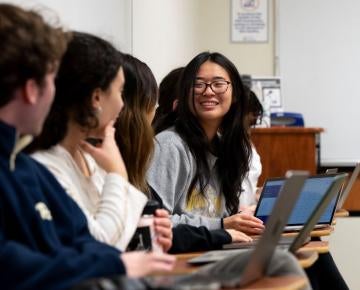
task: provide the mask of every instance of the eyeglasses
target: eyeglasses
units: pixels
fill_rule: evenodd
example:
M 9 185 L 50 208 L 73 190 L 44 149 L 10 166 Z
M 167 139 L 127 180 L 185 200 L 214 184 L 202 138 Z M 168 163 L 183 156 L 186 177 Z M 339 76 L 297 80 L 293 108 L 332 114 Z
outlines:
M 207 87 L 210 87 L 212 91 L 216 94 L 221 94 L 226 92 L 231 82 L 223 80 L 217 80 L 219 81 L 214 81 L 210 83 L 200 82 L 195 82 L 194 86 L 194 90 L 195 94 L 203 94 L 207 89 Z

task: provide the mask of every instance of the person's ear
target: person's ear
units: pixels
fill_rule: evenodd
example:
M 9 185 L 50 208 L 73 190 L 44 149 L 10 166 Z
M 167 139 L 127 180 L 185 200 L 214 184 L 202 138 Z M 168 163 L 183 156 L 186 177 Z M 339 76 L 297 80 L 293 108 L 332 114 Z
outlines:
M 40 96 L 40 91 L 41 89 L 38 83 L 33 79 L 28 79 L 25 83 L 23 87 L 23 96 L 25 103 L 32 105 L 34 105 L 37 103 Z
M 93 91 L 92 96 L 92 104 L 93 108 L 97 110 L 101 110 L 101 106 L 102 102 L 101 103 L 102 94 L 102 90 L 99 88 L 97 88 Z
M 172 104 L 172 111 L 175 111 L 177 109 L 178 103 L 178 99 L 175 99 Z

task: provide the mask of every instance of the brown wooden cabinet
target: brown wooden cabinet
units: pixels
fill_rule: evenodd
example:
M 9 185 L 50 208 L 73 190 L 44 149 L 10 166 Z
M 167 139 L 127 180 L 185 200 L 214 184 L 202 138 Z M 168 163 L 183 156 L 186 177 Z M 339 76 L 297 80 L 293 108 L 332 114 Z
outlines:
M 321 128 L 287 127 L 272 127 L 270 128 L 253 128 L 251 131 L 251 139 L 257 150 L 261 158 L 262 166 L 263 170 L 258 183 L 261 187 L 266 178 L 284 176 L 287 170 L 291 169 L 296 170 L 306 170 L 310 171 L 310 174 L 316 174 L 318 165 L 319 155 L 318 135 L 324 130 Z

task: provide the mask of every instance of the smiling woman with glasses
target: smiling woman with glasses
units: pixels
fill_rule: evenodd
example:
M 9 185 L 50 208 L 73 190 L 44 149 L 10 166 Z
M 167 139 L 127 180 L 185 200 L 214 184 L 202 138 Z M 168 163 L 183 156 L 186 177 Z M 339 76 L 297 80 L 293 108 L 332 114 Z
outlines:
M 179 224 L 184 223 L 196 226 L 204 225 L 210 229 L 227 228 L 235 229 L 247 234 L 260 234 L 264 227 L 261 221 L 251 215 L 243 213 L 238 213 L 240 195 L 242 190 L 241 184 L 249 169 L 249 162 L 251 155 L 251 146 L 249 140 L 245 118 L 247 103 L 247 95 L 240 77 L 239 73 L 233 63 L 221 54 L 205 52 L 199 54 L 185 67 L 178 84 L 178 105 L 176 109 L 177 117 L 172 126 L 166 128 L 156 136 L 154 157 L 147 175 L 149 185 L 162 199 L 165 207 L 171 212 L 173 224 Z M 250 239 L 244 234 L 244 240 Z

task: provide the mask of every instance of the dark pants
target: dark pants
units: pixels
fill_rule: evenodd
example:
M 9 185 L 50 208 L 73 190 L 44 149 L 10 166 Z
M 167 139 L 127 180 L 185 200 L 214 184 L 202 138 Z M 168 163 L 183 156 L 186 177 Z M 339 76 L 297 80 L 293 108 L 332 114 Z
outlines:
M 318 260 L 310 267 L 304 270 L 307 274 L 310 281 L 311 285 L 314 290 L 323 290 L 327 289 L 336 290 L 347 290 L 349 289 L 347 285 L 337 267 L 330 253 L 325 253 L 323 254 L 319 254 Z

